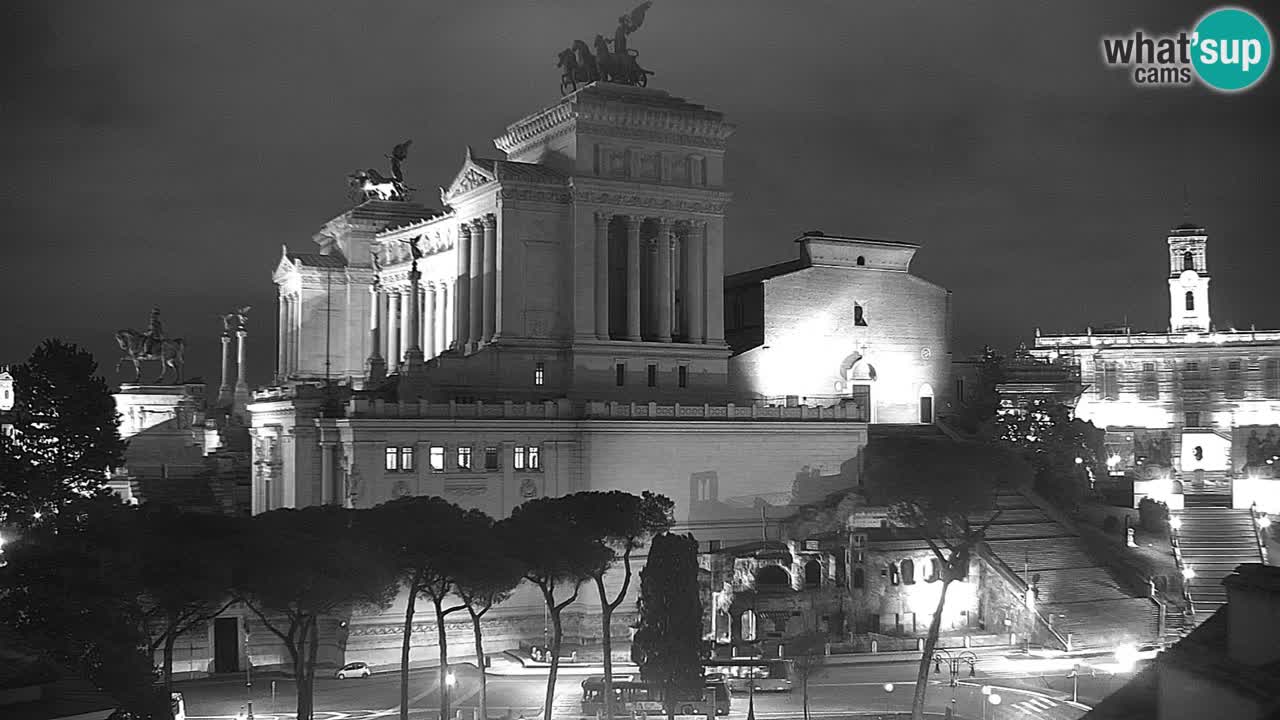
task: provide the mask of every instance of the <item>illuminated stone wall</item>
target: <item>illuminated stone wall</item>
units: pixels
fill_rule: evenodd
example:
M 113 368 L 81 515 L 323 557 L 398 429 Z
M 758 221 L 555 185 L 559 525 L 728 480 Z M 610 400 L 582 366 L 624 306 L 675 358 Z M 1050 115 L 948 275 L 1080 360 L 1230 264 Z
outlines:
M 731 380 L 742 395 L 780 401 L 794 395 L 801 403 L 830 404 L 846 401 L 860 402 L 863 392 L 869 393 L 872 423 L 920 423 L 922 396 L 932 397 L 932 416 L 951 400 L 950 292 L 908 272 L 915 245 L 826 237 L 805 237 L 801 261 L 739 274 L 728 279 L 727 322 L 729 340 L 736 353 L 730 361 Z

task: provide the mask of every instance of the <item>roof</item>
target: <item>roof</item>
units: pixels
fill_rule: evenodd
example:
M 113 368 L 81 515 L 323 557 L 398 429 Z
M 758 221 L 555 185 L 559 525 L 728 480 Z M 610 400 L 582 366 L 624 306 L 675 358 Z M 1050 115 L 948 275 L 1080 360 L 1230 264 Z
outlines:
M 307 267 L 336 268 L 343 268 L 347 266 L 347 262 L 341 256 L 305 253 L 289 253 L 290 260 Z
M 498 182 L 506 181 L 561 185 L 566 182 L 566 176 L 554 170 L 540 164 L 472 157 L 473 163 L 494 174 Z
M 772 278 L 788 274 L 807 267 L 807 263 L 802 259 L 791 260 L 726 276 L 724 282 L 724 288 L 738 287 L 757 283 Z

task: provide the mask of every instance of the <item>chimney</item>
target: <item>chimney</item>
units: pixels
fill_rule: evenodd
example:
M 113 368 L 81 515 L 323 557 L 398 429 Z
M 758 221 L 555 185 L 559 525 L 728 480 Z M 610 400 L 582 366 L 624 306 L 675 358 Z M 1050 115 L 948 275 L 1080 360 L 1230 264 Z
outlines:
M 1260 666 L 1280 660 L 1280 568 L 1256 563 L 1241 564 L 1223 582 L 1227 589 L 1228 655 L 1235 661 L 1252 666 Z

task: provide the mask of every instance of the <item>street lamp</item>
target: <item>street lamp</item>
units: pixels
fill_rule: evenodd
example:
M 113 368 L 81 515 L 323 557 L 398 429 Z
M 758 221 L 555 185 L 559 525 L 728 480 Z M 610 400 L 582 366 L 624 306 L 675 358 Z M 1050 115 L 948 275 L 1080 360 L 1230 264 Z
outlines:
M 1196 574 L 1193 568 L 1189 564 L 1183 568 L 1182 573 L 1183 579 L 1189 581 L 1194 578 Z
M 1175 516 L 1170 519 L 1169 523 L 1172 530 L 1176 532 L 1180 530 L 1182 526 L 1182 520 L 1180 516 Z
M 986 696 L 986 701 L 994 707 L 1000 705 L 1001 701 L 1001 696 L 993 692 Z M 984 710 L 983 716 L 984 720 L 985 720 L 985 705 Z M 994 709 L 993 711 L 993 718 L 994 716 Z
M 954 655 L 945 649 L 934 650 L 934 668 L 935 674 L 940 673 L 943 661 L 947 663 L 950 675 L 950 687 L 955 688 L 958 684 L 958 679 L 962 666 L 968 665 L 970 678 L 976 677 L 976 664 L 977 658 L 975 654 L 969 651 L 964 651 L 958 654 Z
M 884 691 L 886 692 L 886 698 L 885 713 L 888 714 L 890 710 L 890 699 L 892 694 L 894 690 L 894 683 L 885 683 L 883 686 Z

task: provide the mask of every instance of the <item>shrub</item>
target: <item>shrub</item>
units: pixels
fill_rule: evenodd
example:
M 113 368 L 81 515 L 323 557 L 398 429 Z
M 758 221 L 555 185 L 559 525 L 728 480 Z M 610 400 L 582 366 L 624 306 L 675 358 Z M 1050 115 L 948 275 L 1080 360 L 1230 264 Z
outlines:
M 1144 530 L 1151 532 L 1160 532 L 1166 530 L 1168 526 L 1169 514 L 1168 506 L 1163 502 L 1153 500 L 1145 497 L 1139 504 L 1139 521 Z

